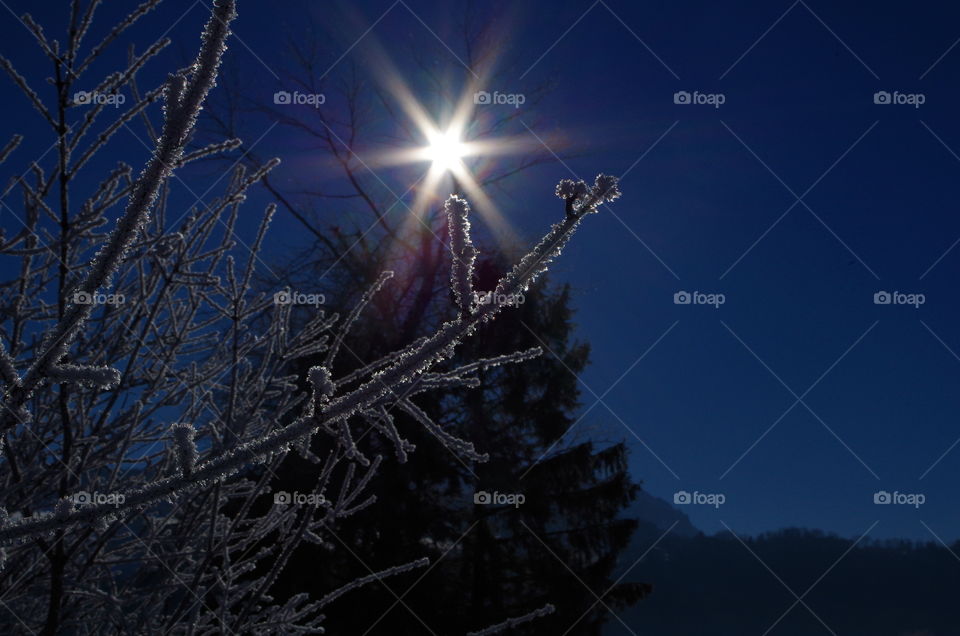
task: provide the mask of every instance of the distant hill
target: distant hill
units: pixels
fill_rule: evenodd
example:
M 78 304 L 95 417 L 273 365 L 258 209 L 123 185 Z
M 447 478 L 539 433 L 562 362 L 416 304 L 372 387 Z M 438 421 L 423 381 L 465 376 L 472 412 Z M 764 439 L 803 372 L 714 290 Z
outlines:
M 960 605 L 956 601 L 956 590 L 960 588 L 960 564 L 947 548 L 936 543 L 915 543 L 907 541 L 862 541 L 851 550 L 852 540 L 814 530 L 787 529 L 754 537 L 741 537 L 747 547 L 727 532 L 709 536 L 697 533 L 682 514 L 658 498 L 647 496 L 637 508 L 641 526 L 620 559 L 621 572 L 632 566 L 623 581 L 652 583 L 652 595 L 632 607 L 616 610 L 619 617 L 634 633 L 646 636 L 724 636 L 747 634 L 778 636 L 807 636 L 832 633 L 847 636 L 960 636 Z M 604 627 L 604 636 L 622 636 L 632 633 L 613 617 Z M 650 550 L 667 526 L 682 516 L 681 523 Z M 955 542 L 949 550 L 960 553 L 960 542 Z M 785 585 L 804 599 L 801 605 Z

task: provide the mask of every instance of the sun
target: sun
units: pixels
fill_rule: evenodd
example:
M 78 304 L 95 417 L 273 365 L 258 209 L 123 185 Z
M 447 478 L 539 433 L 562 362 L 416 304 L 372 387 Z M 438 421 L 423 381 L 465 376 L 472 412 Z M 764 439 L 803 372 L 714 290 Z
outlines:
M 472 209 L 489 224 L 497 242 L 505 245 L 512 244 L 518 240 L 510 224 L 484 190 L 480 178 L 491 173 L 495 160 L 512 155 L 531 154 L 541 149 L 539 138 L 526 135 L 499 136 L 487 113 L 477 117 L 475 93 L 481 88 L 482 81 L 470 82 L 444 115 L 436 117 L 428 111 L 397 72 L 387 72 L 392 68 L 388 59 L 382 58 L 383 72 L 376 74 L 413 126 L 409 128 L 404 124 L 403 129 L 412 145 L 396 147 L 375 154 L 364 162 L 366 169 L 422 163 L 430 166 L 403 195 L 415 190 L 414 198 L 409 204 L 404 201 L 402 206 L 411 212 L 407 223 L 423 223 L 431 208 L 439 209 L 449 194 L 456 194 L 470 201 Z
M 461 160 L 468 152 L 467 146 L 461 141 L 459 132 L 452 128 L 445 131 L 429 131 L 428 136 L 428 145 L 426 149 L 426 156 L 432 163 L 435 170 L 442 172 L 454 172 L 461 166 Z

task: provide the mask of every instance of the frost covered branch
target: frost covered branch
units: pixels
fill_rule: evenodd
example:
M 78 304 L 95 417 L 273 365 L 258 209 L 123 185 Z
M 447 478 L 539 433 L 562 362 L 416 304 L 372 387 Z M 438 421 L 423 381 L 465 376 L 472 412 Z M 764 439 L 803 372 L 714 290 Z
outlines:
M 30 163 L 15 186 L 22 191 L 23 223 L 12 236 L 0 233 L 0 256 L 18 264 L 15 275 L 0 286 L 4 310 L 0 322 L 0 429 L 2 482 L 0 596 L 17 615 L 29 617 L 29 630 L 47 633 L 319 633 L 322 607 L 371 582 L 428 565 L 426 558 L 398 564 L 341 585 L 318 600 L 299 594 L 279 603 L 270 592 L 299 545 L 309 542 L 328 551 L 335 524 L 377 502 L 371 491 L 387 455 L 366 445 L 364 435 L 380 436 L 403 463 L 415 450 L 409 426 L 425 432 L 466 462 L 484 462 L 486 451 L 437 422 L 415 401 L 426 391 L 478 387 L 484 369 L 526 361 L 541 354 L 539 347 L 450 365 L 456 347 L 510 306 L 474 303 L 474 266 L 478 253 L 471 240 L 468 202 L 453 195 L 446 203 L 451 255 L 450 286 L 457 316 L 430 334 L 354 370 L 340 368 L 348 336 L 393 276 L 384 271 L 342 320 L 319 309 L 295 319 L 293 308 L 255 288 L 255 276 L 275 207 L 264 208 L 254 237 L 242 250 L 238 220 L 246 194 L 278 164 L 272 159 L 252 170 L 232 168 L 217 193 L 181 213 L 171 201 L 181 166 L 241 147 L 235 138 L 202 145 L 192 140 L 198 114 L 214 85 L 236 11 L 234 0 L 215 1 L 193 66 L 140 94 L 136 77 L 166 44 L 162 38 L 137 56 L 131 51 L 124 69 L 87 85 L 113 95 L 129 90 L 134 104 L 105 123 L 111 109 L 74 103 L 72 89 L 113 42 L 160 1 L 146 0 L 83 54 L 99 0 L 91 0 L 84 10 L 74 1 L 63 50 L 31 19 L 24 21 L 56 68 L 54 100 L 38 92 L 2 57 L 0 64 L 56 135 L 55 165 Z M 583 218 L 620 194 L 614 177 L 599 176 L 594 185 L 560 183 L 566 214 L 496 285 L 496 297 L 525 291 L 563 249 Z M 157 147 L 138 176 L 123 162 L 88 180 L 116 133 L 142 119 Z M 319 475 L 307 488 L 315 505 L 290 505 L 274 487 L 273 474 L 292 451 L 316 465 Z M 545 608 L 478 633 L 495 633 L 544 614 Z M 13 157 L 22 137 L 14 134 L 0 151 L 0 162 Z
M 488 627 L 479 631 L 469 632 L 466 636 L 487 636 L 505 631 L 522 624 L 553 613 L 555 610 L 554 605 L 548 604 L 543 607 L 519 617 L 509 619 L 503 622 Z
M 170 77 L 166 92 L 166 115 L 162 133 L 154 154 L 134 184 L 127 206 L 116 227 L 89 267 L 87 275 L 74 290 L 74 294 L 94 295 L 107 284 L 146 223 L 161 187 L 175 165 L 180 159 L 203 102 L 213 85 L 229 34 L 229 23 L 236 17 L 235 0 L 218 0 L 203 34 L 202 45 L 189 82 L 181 76 Z M 24 376 L 23 382 L 7 395 L 4 403 L 12 412 L 20 409 L 58 361 L 62 358 L 85 320 L 89 318 L 94 305 L 74 302 L 55 327 L 46 334 L 40 352 Z M 0 434 L 15 424 L 11 417 L 5 416 L 0 422 Z
M 325 404 L 318 412 L 308 412 L 287 426 L 262 438 L 248 442 L 199 465 L 191 476 L 172 477 L 155 481 L 139 489 L 123 493 L 124 503 L 117 505 L 92 505 L 61 516 L 41 515 L 0 528 L 0 541 L 16 539 L 40 532 L 48 532 L 76 522 L 92 520 L 103 515 L 113 515 L 167 498 L 194 485 L 221 480 L 252 464 L 267 461 L 272 454 L 285 449 L 304 436 L 380 405 L 392 403 L 389 387 L 409 384 L 452 354 L 454 347 L 481 323 L 495 318 L 504 307 L 492 302 L 475 313 L 447 323 L 435 334 L 413 349 L 405 351 L 395 363 L 376 373 L 359 387 L 338 397 L 320 396 Z M 501 294 L 517 293 L 527 288 L 560 252 L 574 232 L 585 214 L 595 211 L 602 198 L 595 194 L 593 204 L 557 224 L 496 286 Z M 473 446 L 465 445 L 458 448 L 471 454 Z M 449 444 L 453 439 L 441 438 Z

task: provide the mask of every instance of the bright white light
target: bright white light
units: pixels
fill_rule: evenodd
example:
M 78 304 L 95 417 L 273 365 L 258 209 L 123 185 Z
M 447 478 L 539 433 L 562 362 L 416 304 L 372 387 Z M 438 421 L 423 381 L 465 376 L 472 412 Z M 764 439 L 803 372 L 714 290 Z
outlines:
M 458 132 L 452 129 L 445 132 L 434 132 L 428 135 L 429 145 L 426 150 L 429 159 L 435 168 L 441 171 L 454 171 L 460 164 L 460 160 L 466 153 L 466 145 L 460 141 Z

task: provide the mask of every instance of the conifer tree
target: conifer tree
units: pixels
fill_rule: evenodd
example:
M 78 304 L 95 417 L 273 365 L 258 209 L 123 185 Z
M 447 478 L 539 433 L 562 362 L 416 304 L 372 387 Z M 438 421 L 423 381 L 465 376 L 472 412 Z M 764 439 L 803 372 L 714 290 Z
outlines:
M 351 546 L 330 574 L 332 585 L 347 572 L 379 567 L 401 554 L 410 559 L 428 555 L 438 564 L 420 581 L 418 574 L 397 582 L 392 592 L 383 587 L 372 590 L 364 600 L 365 612 L 355 612 L 346 604 L 329 612 L 328 619 L 344 633 L 398 634 L 423 632 L 422 621 L 439 633 L 462 633 L 484 626 L 495 616 L 519 616 L 551 603 L 555 613 L 535 622 L 535 630 L 565 629 L 576 623 L 578 632 L 597 634 L 604 622 L 616 620 L 608 609 L 622 608 L 641 599 L 651 590 L 644 584 L 616 585 L 602 606 L 583 586 L 605 591 L 613 584 L 611 573 L 636 524 L 619 516 L 636 489 L 627 472 L 625 447 L 618 443 L 598 449 L 590 439 L 572 442 L 564 435 L 576 421 L 580 404 L 578 376 L 588 363 L 589 346 L 573 341 L 572 301 L 569 286 L 554 287 L 543 278 L 518 296 L 510 314 L 482 326 L 454 357 L 464 364 L 477 359 L 493 359 L 507 351 L 544 352 L 520 366 L 492 366 L 478 372 L 478 388 L 438 390 L 418 402 L 419 408 L 454 435 L 471 440 L 488 461 L 472 461 L 448 452 L 425 430 L 406 438 L 418 451 L 406 461 L 384 465 L 375 489 L 378 503 L 344 521 L 337 531 Z M 404 325 L 416 322 L 422 330 L 449 319 L 451 307 L 441 274 L 450 270 L 444 254 L 420 250 L 411 255 L 354 252 L 354 265 L 392 258 L 416 264 L 408 270 L 409 280 L 394 279 L 382 292 L 383 310 L 358 323 L 344 345 L 355 365 L 393 346 L 392 338 L 409 337 Z M 308 566 L 322 549 L 304 545 L 300 568 L 290 567 L 277 588 L 280 596 L 317 584 L 316 572 Z M 471 284 L 475 300 L 496 302 L 489 294 L 505 268 L 503 256 L 481 258 Z M 285 487 L 310 478 L 309 464 L 294 457 L 278 473 Z M 485 494 L 522 495 L 520 506 L 474 503 Z M 371 436 L 357 443 L 369 453 L 390 452 L 379 437 Z M 401 606 L 395 597 L 413 586 Z M 337 240 L 356 241 L 352 235 L 342 232 Z M 411 238 L 403 243 L 430 247 Z M 366 566 L 350 556 L 363 555 Z M 313 267 L 327 267 L 321 258 Z

